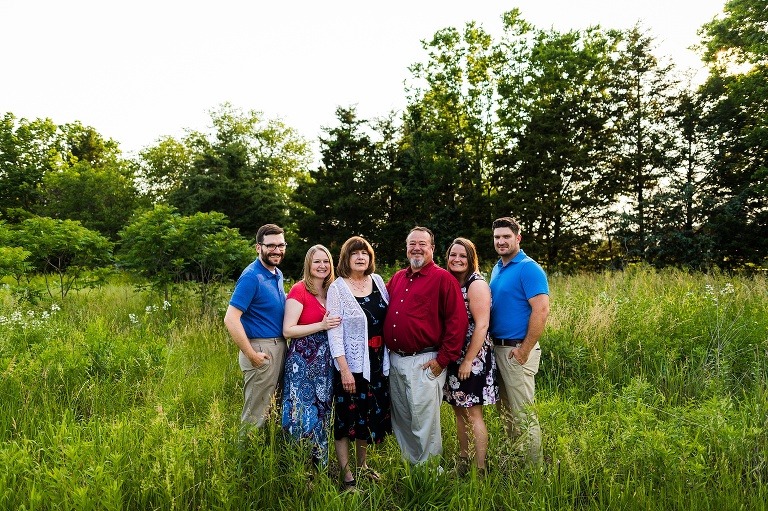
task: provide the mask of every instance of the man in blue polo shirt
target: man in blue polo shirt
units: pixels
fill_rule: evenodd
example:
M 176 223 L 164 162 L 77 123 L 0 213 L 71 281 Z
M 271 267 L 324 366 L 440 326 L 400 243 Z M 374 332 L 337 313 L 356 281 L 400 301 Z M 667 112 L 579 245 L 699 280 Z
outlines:
M 283 275 L 277 267 L 282 261 L 286 247 L 283 229 L 273 224 L 267 224 L 259 228 L 256 238 L 259 257 L 245 269 L 238 280 L 225 317 L 224 322 L 232 338 L 240 349 L 239 363 L 244 375 L 244 405 L 240 422 L 258 427 L 263 425 L 275 392 L 281 382 L 287 345 L 282 333 L 286 297 L 283 285 Z
M 541 350 L 538 342 L 543 332 L 549 312 L 549 293 L 546 275 L 543 269 L 520 249 L 521 238 L 519 225 L 513 217 L 502 217 L 493 222 L 494 247 L 501 258 L 492 270 L 490 285 L 492 300 L 489 332 L 493 342 L 499 377 L 499 408 L 507 420 L 508 433 L 515 438 L 523 436 L 521 444 L 530 464 L 537 466 L 542 463 L 541 432 L 537 416 L 532 408 L 534 401 L 534 379 L 539 367 Z

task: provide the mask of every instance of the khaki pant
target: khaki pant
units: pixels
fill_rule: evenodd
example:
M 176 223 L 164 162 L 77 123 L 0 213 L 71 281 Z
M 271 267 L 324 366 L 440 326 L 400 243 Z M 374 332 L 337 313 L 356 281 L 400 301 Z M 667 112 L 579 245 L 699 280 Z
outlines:
M 442 444 L 440 420 L 440 407 L 442 400 L 442 391 L 446 378 L 447 371 L 443 370 L 440 376 L 435 377 L 428 368 L 423 370 L 422 365 L 437 357 L 437 352 L 428 353 L 404 357 L 390 351 L 390 371 L 389 375 L 392 427 L 404 458 L 414 464 L 426 462 L 431 456 L 438 456 L 442 454 Z
M 281 389 L 285 358 L 287 346 L 284 338 L 259 338 L 257 339 L 250 339 L 251 345 L 255 351 L 267 354 L 270 358 L 265 360 L 258 368 L 254 368 L 249 359 L 240 350 L 239 355 L 239 364 L 244 376 L 244 405 L 241 417 L 241 422 L 251 424 L 257 427 L 262 427 L 275 393 Z
M 541 430 L 537 416 L 533 408 L 535 389 L 535 377 L 539 368 L 541 353 L 538 343 L 531 352 L 526 362 L 523 366 L 514 358 L 508 358 L 512 347 L 495 346 L 494 349 L 499 378 L 499 411 L 505 419 L 508 433 L 513 439 L 521 439 L 522 448 L 530 463 L 537 466 L 542 463 L 541 436 Z

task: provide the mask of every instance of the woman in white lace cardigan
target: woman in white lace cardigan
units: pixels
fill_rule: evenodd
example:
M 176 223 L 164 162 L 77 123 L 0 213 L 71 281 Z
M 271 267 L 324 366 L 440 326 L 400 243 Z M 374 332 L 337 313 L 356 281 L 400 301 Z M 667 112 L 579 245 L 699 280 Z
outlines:
M 366 464 L 367 444 L 380 443 L 391 430 L 391 423 L 388 386 L 389 356 L 382 339 L 384 317 L 388 306 L 389 296 L 382 278 L 375 273 L 375 255 L 372 247 L 365 239 L 356 236 L 347 240 L 342 247 L 337 268 L 337 278 L 328 289 L 327 308 L 329 315 L 342 317 L 340 326 L 328 331 L 331 356 L 334 360 L 334 389 L 335 413 L 334 434 L 336 451 L 342 475 L 342 484 L 345 489 L 354 489 L 356 480 L 349 464 L 349 440 L 354 441 L 358 468 L 361 475 L 373 481 L 380 479 L 380 475 Z

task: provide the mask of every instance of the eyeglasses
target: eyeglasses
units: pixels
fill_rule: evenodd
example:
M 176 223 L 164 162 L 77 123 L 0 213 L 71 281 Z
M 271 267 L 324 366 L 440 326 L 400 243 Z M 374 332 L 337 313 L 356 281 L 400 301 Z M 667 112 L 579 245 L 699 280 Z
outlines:
M 430 245 L 428 244 L 430 243 L 422 241 L 417 243 L 412 241 L 413 242 L 408 242 L 407 245 L 410 248 L 414 248 L 418 246 L 420 248 L 425 248 Z
M 287 243 L 275 244 L 261 244 L 260 242 L 260 245 L 266 248 L 270 252 L 275 250 L 276 249 L 283 251 L 287 248 Z

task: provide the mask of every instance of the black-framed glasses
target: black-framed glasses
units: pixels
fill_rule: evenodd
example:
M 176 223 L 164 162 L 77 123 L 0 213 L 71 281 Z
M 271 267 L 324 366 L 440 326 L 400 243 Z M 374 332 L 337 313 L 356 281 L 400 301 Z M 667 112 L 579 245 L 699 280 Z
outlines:
M 273 244 L 264 244 L 260 243 L 260 245 L 264 247 L 269 251 L 273 251 L 277 249 L 284 251 L 286 248 L 288 244 L 287 243 Z

